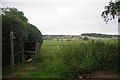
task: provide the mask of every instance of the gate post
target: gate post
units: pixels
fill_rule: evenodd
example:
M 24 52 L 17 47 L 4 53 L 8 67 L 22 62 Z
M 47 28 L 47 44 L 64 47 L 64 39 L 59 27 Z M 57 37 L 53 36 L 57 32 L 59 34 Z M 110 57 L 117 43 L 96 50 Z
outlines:
M 10 66 L 13 71 L 14 69 L 14 43 L 13 38 L 14 40 L 14 35 L 12 31 L 10 33 Z
M 36 52 L 35 56 L 38 56 L 39 52 L 39 43 L 36 43 L 35 48 L 35 52 Z
M 24 50 L 23 48 L 22 55 L 22 60 L 24 63 Z

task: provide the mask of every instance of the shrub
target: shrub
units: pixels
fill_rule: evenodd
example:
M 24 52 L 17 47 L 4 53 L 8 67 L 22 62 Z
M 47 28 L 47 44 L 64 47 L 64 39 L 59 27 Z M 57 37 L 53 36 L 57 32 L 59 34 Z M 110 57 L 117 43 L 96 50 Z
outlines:
M 3 62 L 3 66 L 4 66 L 8 64 L 9 64 L 10 54 L 10 31 L 13 31 L 14 33 L 15 38 L 14 43 L 15 57 L 15 62 L 18 62 L 20 59 L 21 55 L 20 51 L 22 51 L 24 45 L 22 44 L 24 44 L 23 40 L 25 39 L 26 32 L 23 28 L 24 26 L 25 28 L 25 26 L 24 22 L 14 15 L 9 15 L 13 13 L 9 12 L 6 14 L 2 15 L 2 61 L 5 61 Z
M 85 40 L 85 41 L 90 39 L 87 38 L 89 37 L 84 37 L 83 40 Z
M 118 51 L 118 42 L 114 41 L 95 41 L 91 40 L 93 41 L 88 40 L 90 41 L 85 42 L 87 41 L 75 42 L 74 43 L 67 45 L 69 46 L 63 46 L 62 50 L 64 55 L 64 63 L 67 67 L 65 75 L 67 77 L 77 77 L 81 74 L 86 73 L 90 73 L 90 72 L 98 70 L 98 71 L 105 70 L 109 70 L 116 71 L 120 70 L 119 65 L 118 67 L 119 62 Z
M 71 39 L 67 39 L 66 41 L 73 41 Z
M 31 24 L 28 24 L 27 35 L 24 48 L 26 50 L 35 51 L 35 45 L 38 41 L 40 44 L 40 48 L 42 45 L 43 41 L 41 32 L 37 29 L 37 27 Z
M 2 17 L 2 62 L 3 60 L 2 65 L 3 67 L 9 64 L 10 60 L 10 32 L 13 31 L 15 37 L 14 42 L 14 48 L 15 63 L 16 63 L 22 60 L 22 52 L 24 48 L 27 48 L 27 50 L 34 50 L 34 46 L 33 44 L 35 44 L 33 43 L 39 42 L 41 46 L 42 42 L 42 35 L 40 31 L 34 26 L 32 24 L 28 23 L 28 19 L 25 17 L 23 12 L 21 11 L 19 11 L 15 8 L 2 8 L 2 15 L 1 13 Z M 33 46 L 32 48 L 32 44 L 33 45 Z

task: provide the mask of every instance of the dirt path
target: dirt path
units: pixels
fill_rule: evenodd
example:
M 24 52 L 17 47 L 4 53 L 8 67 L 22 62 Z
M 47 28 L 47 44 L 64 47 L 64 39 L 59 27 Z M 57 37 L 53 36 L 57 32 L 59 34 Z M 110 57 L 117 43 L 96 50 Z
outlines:
M 115 78 L 120 79 L 120 73 L 116 73 L 105 71 L 97 71 L 95 72 L 94 72 L 88 75 L 87 78 Z

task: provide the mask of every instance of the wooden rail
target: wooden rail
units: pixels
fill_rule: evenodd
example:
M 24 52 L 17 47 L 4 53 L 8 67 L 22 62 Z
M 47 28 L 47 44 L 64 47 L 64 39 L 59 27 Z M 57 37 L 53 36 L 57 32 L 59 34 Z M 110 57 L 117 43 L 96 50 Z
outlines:
M 25 52 L 32 54 L 35 54 L 35 56 L 38 56 L 39 52 L 39 47 L 40 49 L 39 44 L 40 43 L 36 43 L 35 47 L 35 51 L 26 51 L 23 49 L 22 60 L 23 62 L 24 60 L 24 58 Z
M 67 45 L 41 45 L 44 46 L 69 46 Z
M 32 53 L 37 53 L 34 51 L 25 51 L 23 52 Z

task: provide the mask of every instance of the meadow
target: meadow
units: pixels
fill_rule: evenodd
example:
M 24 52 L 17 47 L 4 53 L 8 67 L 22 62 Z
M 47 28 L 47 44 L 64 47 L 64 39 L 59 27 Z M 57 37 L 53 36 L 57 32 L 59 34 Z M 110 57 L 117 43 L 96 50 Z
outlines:
M 105 71 L 120 72 L 120 68 L 119 66 L 120 60 L 119 55 L 120 57 L 118 46 L 118 40 L 114 39 L 106 39 L 102 40 L 90 40 L 84 41 L 86 40 L 70 41 L 66 41 L 48 40 L 44 40 L 42 47 L 41 47 L 39 56 L 35 57 L 31 63 L 21 63 L 18 65 L 17 65 L 15 70 L 12 74 L 8 74 L 4 76 L 6 77 L 11 77 L 30 78 L 66 78 L 64 77 L 71 78 L 78 78 L 80 75 L 85 74 L 90 74 L 91 72 L 98 71 Z

